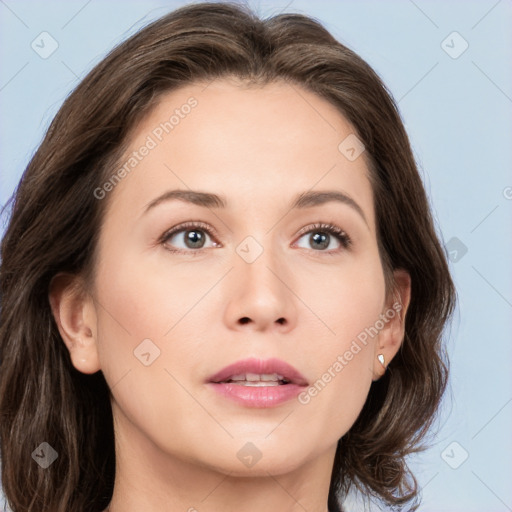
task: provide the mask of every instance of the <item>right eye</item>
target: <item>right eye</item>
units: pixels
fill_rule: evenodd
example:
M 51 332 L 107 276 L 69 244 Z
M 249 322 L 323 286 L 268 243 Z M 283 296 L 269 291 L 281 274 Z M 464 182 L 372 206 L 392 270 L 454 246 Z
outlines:
M 172 228 L 163 235 L 160 240 L 163 245 L 171 252 L 192 255 L 205 250 L 204 246 L 209 238 L 214 237 L 213 230 L 203 223 L 193 222 L 186 222 Z M 217 242 L 213 242 L 213 248 L 221 245 Z

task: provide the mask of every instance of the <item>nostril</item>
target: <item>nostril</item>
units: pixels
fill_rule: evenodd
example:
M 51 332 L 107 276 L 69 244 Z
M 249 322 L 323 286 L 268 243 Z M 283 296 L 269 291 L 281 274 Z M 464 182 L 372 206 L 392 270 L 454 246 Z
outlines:
M 280 318 L 276 321 L 281 324 L 281 325 L 285 323 L 286 321 L 285 319 L 281 317 L 282 318 Z
M 249 322 L 251 320 L 247 317 L 244 317 L 240 319 L 240 323 L 245 324 Z

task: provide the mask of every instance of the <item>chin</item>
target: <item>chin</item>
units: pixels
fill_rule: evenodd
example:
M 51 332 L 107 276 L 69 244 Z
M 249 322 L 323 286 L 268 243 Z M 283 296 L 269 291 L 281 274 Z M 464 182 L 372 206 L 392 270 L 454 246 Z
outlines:
M 235 447 L 227 447 L 220 452 L 214 453 L 210 452 L 208 459 L 203 458 L 199 463 L 208 467 L 213 470 L 223 474 L 240 477 L 265 477 L 290 473 L 304 465 L 309 459 L 314 457 L 313 453 L 305 452 L 303 445 L 293 446 L 281 441 L 281 447 L 275 443 L 247 439 L 241 440 L 230 441 Z

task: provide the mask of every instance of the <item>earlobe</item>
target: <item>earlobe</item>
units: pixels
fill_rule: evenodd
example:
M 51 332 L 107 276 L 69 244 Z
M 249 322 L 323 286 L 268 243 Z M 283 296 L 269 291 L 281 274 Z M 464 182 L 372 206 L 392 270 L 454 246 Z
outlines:
M 374 381 L 382 377 L 386 371 L 389 364 L 399 350 L 405 335 L 405 323 L 406 313 L 409 306 L 411 295 L 411 279 L 409 273 L 403 269 L 399 269 L 394 271 L 395 292 L 392 296 L 392 300 L 387 302 L 385 309 L 382 315 L 384 326 L 379 334 L 378 339 L 375 345 L 374 364 Z
M 91 374 L 100 370 L 96 336 L 96 316 L 93 302 L 84 289 L 79 277 L 70 274 L 60 273 L 52 278 L 49 289 L 49 300 L 53 316 L 63 341 L 69 351 L 73 366 L 82 373 Z

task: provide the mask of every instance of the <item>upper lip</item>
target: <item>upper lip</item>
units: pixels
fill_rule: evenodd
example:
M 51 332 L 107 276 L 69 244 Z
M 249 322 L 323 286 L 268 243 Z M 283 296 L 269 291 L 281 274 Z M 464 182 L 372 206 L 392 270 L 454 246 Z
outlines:
M 271 374 L 275 373 L 282 376 L 291 383 L 307 387 L 308 383 L 302 374 L 292 366 L 284 361 L 276 358 L 264 359 L 250 358 L 241 360 L 227 366 L 218 372 L 208 378 L 208 382 L 218 383 L 229 379 L 233 376 L 247 373 L 260 374 Z

